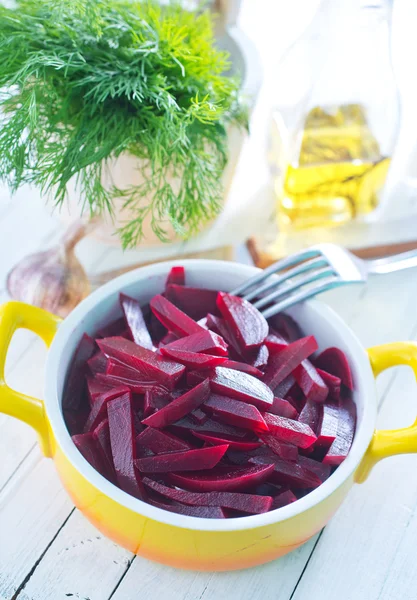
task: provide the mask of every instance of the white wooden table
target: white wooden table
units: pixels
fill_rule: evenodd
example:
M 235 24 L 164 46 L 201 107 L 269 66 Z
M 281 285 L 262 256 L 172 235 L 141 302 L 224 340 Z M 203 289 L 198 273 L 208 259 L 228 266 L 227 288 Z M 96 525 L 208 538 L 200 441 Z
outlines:
M 417 596 L 417 571 L 416 550 L 417 528 L 417 456 L 401 456 L 389 459 L 377 465 L 366 484 L 356 486 L 329 525 L 317 536 L 295 552 L 267 565 L 245 571 L 219 574 L 178 571 L 134 556 L 103 537 L 73 506 L 58 480 L 52 461 L 42 458 L 33 430 L 13 419 L 0 414 L 0 600 L 66 600 L 70 598 L 87 600 L 227 600 L 415 600 Z M 351 326 L 365 346 L 417 337 L 417 269 L 372 280 L 364 287 L 333 291 L 323 297 Z M 0 189 L 0 302 L 5 301 L 4 280 L 9 267 L 27 253 L 49 246 L 59 236 L 60 226 L 45 211 L 34 193 L 23 189 L 13 201 Z M 378 425 L 385 428 L 401 427 L 414 420 L 417 409 L 417 385 L 409 369 L 399 368 L 382 376 L 378 382 L 380 405 Z M 41 398 L 46 352 L 41 341 L 31 334 L 19 331 L 13 340 L 9 353 L 6 376 L 10 386 Z M 84 240 L 79 247 L 80 258 L 91 274 L 110 267 L 108 249 Z M 262 46 L 264 32 L 248 10 L 246 20 Z M 285 28 L 277 22 L 277 35 L 287 36 Z

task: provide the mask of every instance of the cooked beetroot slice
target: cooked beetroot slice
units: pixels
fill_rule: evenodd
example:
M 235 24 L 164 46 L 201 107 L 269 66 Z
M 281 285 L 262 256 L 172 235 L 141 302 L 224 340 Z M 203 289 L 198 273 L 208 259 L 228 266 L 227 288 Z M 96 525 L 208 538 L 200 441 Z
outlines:
M 161 347 L 161 354 L 178 362 L 191 369 L 205 369 L 217 366 L 223 363 L 227 360 L 226 357 L 212 355 L 201 353 L 197 353 L 169 348 L 167 347 Z
M 133 409 L 130 392 L 108 402 L 107 408 L 109 424 L 111 448 L 117 481 L 121 489 L 140 499 L 145 499 L 146 497 L 141 479 L 134 466 L 134 461 L 136 458 L 136 445 L 134 432 Z
M 290 344 L 277 353 L 271 355 L 263 380 L 271 389 L 275 389 L 277 385 L 295 369 L 305 359 L 317 350 L 318 346 L 314 336 L 307 336 L 296 341 Z
M 65 384 L 62 405 L 63 410 L 78 410 L 83 404 L 87 404 L 86 391 L 86 382 L 85 378 L 88 366 L 87 362 L 93 355 L 97 349 L 95 341 L 85 333 L 81 339 L 75 351 Z
M 338 425 L 336 438 L 333 442 L 323 460 L 323 464 L 335 466 L 339 465 L 344 461 L 348 454 L 353 441 L 356 423 L 356 406 L 351 399 L 346 399 L 343 404 L 339 409 Z
M 314 447 L 329 448 L 336 438 L 338 428 L 339 410 L 339 406 L 325 404 L 323 407 L 322 419 L 319 427 L 317 431 L 317 440 Z
M 253 366 L 246 363 L 241 362 L 227 359 L 222 364 L 223 367 L 243 372 L 253 376 L 259 378 L 263 376 L 263 372 L 257 368 Z
M 240 372 L 234 370 L 221 367 L 215 367 L 213 375 L 210 380 L 211 389 L 214 393 L 233 398 L 253 405 L 262 410 L 268 410 L 273 402 L 273 393 L 263 382 L 246 373 Z
M 103 393 L 111 389 L 111 385 L 100 382 L 96 377 L 92 378 L 93 377 L 87 377 L 87 387 L 90 404 L 92 406 L 97 398 Z
M 286 461 L 277 457 L 273 459 L 267 456 L 258 456 L 248 459 L 251 464 L 262 465 L 269 464 L 273 461 L 272 465 L 274 468 L 271 475 L 271 480 L 280 484 L 287 484 L 292 487 L 299 489 L 308 489 L 317 487 L 322 483 L 318 476 L 297 463 Z
M 218 506 L 251 514 L 258 514 L 266 512 L 271 509 L 272 497 L 234 492 L 193 492 L 176 489 L 169 487 L 145 477 L 143 481 L 145 485 L 154 491 L 172 500 L 185 504 L 196 506 Z
M 106 375 L 116 377 L 120 377 L 126 379 L 136 380 L 142 382 L 146 381 L 143 376 L 141 372 L 134 368 L 130 367 L 116 359 L 112 358 L 108 358 L 106 366 Z M 154 383 L 156 382 L 147 381 L 147 383 Z
M 109 423 L 108 419 L 105 419 L 97 426 L 93 433 L 93 435 L 98 445 L 100 446 L 103 453 L 106 468 L 109 478 L 112 482 L 116 482 L 116 474 L 114 468 L 112 455 L 111 450 Z
M 173 434 L 148 427 L 136 437 L 136 445 L 137 449 L 140 447 L 146 448 L 150 450 L 155 454 L 161 454 L 169 452 L 176 452 L 189 450 L 193 448 L 191 444 L 173 435 Z
M 177 340 L 178 340 L 178 337 L 174 334 L 170 332 L 169 332 L 160 340 L 158 348 L 159 347 L 160 348 Z
M 284 338 L 290 342 L 292 342 L 304 336 L 299 326 L 293 318 L 288 315 L 284 313 L 279 313 L 268 320 L 273 329 L 278 331 Z
M 153 348 L 153 344 L 143 316 L 142 310 L 138 301 L 122 293 L 120 295 L 120 302 L 129 332 L 131 337 L 135 343 L 146 348 L 151 349 Z
M 126 327 L 126 323 L 124 317 L 121 317 L 106 326 L 100 329 L 97 333 L 95 337 L 98 338 L 104 338 L 109 337 L 120 336 Z
M 203 518 L 227 518 L 222 508 L 220 507 L 194 506 L 190 506 L 178 504 L 168 504 L 155 501 L 150 499 L 149 503 L 158 508 L 187 516 L 191 516 Z
M 204 411 L 199 408 L 196 409 L 190 413 L 189 417 L 198 424 L 202 424 L 207 421 L 209 417 L 208 416 Z
M 286 417 L 292 419 L 296 419 L 298 416 L 298 412 L 294 407 L 288 400 L 278 397 L 274 397 L 273 403 L 271 407 L 269 408 L 269 412 L 276 415 Z
M 323 351 L 315 361 L 315 365 L 321 369 L 339 378 L 343 384 L 347 386 L 351 390 L 353 390 L 353 383 L 352 376 L 348 360 L 343 351 L 336 347 L 332 347 Z
M 189 416 L 181 419 L 170 427 L 180 434 L 185 434 L 191 431 L 195 432 L 196 431 L 204 433 L 230 436 L 233 438 L 247 438 L 248 432 L 240 428 L 210 419 L 199 425 Z
M 201 326 L 179 309 L 166 298 L 161 295 L 156 295 L 151 300 L 150 305 L 152 310 L 155 315 L 168 330 L 181 337 L 194 334 L 205 330 Z
M 207 379 L 181 396 L 171 401 L 169 404 L 143 420 L 143 424 L 153 427 L 160 428 L 165 427 L 177 421 L 192 411 L 197 408 L 207 400 L 210 394 L 210 387 L 209 380 Z
M 107 414 L 107 403 L 111 400 L 130 392 L 129 388 L 125 386 L 119 386 L 106 391 L 96 398 L 84 427 L 84 432 L 86 433 L 94 430 L 102 420 L 106 418 Z
M 88 366 L 90 371 L 93 375 L 99 372 L 105 373 L 107 364 L 107 358 L 103 352 L 99 351 L 86 362 Z
M 315 402 L 307 401 L 305 405 L 299 414 L 298 421 L 307 424 L 313 431 L 317 435 L 318 430 L 321 420 L 323 412 L 323 408 L 319 404 Z
M 180 286 L 184 286 L 185 284 L 185 270 L 183 266 L 175 266 L 173 267 L 172 267 L 169 273 L 167 278 L 166 285 L 167 286 L 171 284 L 175 284 Z
M 137 394 L 144 394 L 150 389 L 156 387 L 160 387 L 161 392 L 167 392 L 166 388 L 162 386 L 158 386 L 155 382 L 145 382 L 118 377 L 111 376 L 100 373 L 97 373 L 95 379 L 99 382 L 108 386 L 109 388 L 119 386 L 125 386 L 129 388 L 132 393 Z
M 333 375 L 321 369 L 317 368 L 317 372 L 320 376 L 328 388 L 331 396 L 334 400 L 339 400 L 340 396 L 341 386 L 341 382 L 340 378 Z
M 274 353 L 278 352 L 288 346 L 288 341 L 277 332 L 272 332 L 265 338 L 265 345 Z
M 266 366 L 269 358 L 269 351 L 268 347 L 264 344 L 262 344 L 258 350 L 256 352 L 255 357 L 251 361 L 251 365 L 255 368 L 262 367 Z
M 275 510 L 282 507 L 294 502 L 298 499 L 291 490 L 286 490 L 273 498 L 272 503 L 270 510 Z
M 260 438 L 277 456 L 285 460 L 290 461 L 296 461 L 298 458 L 298 448 L 293 444 L 281 441 L 277 439 L 274 435 L 268 434 L 262 434 Z
M 300 455 L 298 459 L 298 463 L 305 468 L 315 474 L 320 478 L 321 482 L 323 482 L 330 476 L 331 472 L 331 468 L 329 464 L 324 464 L 311 458 Z
M 86 406 L 76 411 L 68 410 L 63 410 L 63 414 L 66 425 L 69 432 L 71 436 L 83 433 L 85 423 L 88 417 L 88 407 Z
M 293 372 L 295 378 L 307 400 L 309 400 L 320 403 L 324 402 L 328 396 L 329 390 L 315 368 L 309 360 L 304 360 Z
M 210 469 L 216 466 L 228 449 L 228 444 L 218 445 L 205 448 L 162 454 L 152 457 L 137 459 L 134 463 L 141 472 L 150 473 L 168 473 L 174 471 L 190 471 Z
M 145 418 L 168 405 L 170 401 L 170 396 L 168 392 L 164 392 L 157 388 L 151 388 L 145 391 L 143 409 L 143 418 Z
M 85 433 L 81 434 L 72 435 L 72 440 L 79 451 L 90 464 L 95 469 L 103 476 L 109 479 L 111 475 L 107 470 L 107 462 L 103 452 L 92 433 Z
M 230 398 L 213 394 L 204 404 L 204 408 L 213 413 L 221 420 L 229 424 L 255 431 L 268 431 L 268 427 L 259 411 L 255 406 Z
M 215 445 L 228 444 L 230 448 L 237 450 L 245 451 L 249 451 L 257 448 L 261 445 L 259 441 L 250 439 L 251 440 L 246 440 L 241 438 L 232 436 L 225 434 L 219 434 L 203 432 L 194 430 L 191 430 L 191 433 L 196 437 L 211 444 Z
M 178 363 L 166 359 L 157 354 L 130 341 L 119 337 L 105 338 L 97 342 L 101 350 L 107 355 L 127 364 L 140 372 L 144 380 L 152 380 L 156 381 L 169 389 L 173 389 L 176 383 L 184 373 L 185 367 Z
M 214 290 L 203 289 L 179 285 L 171 284 L 166 287 L 166 297 L 176 306 L 190 317 L 196 321 L 204 317 L 209 313 L 217 312 L 216 301 L 218 292 Z
M 211 331 L 207 330 L 202 330 L 202 331 L 167 344 L 164 349 L 177 350 L 199 353 L 206 353 L 212 355 L 227 356 L 227 345 L 221 336 Z
M 260 347 L 268 334 L 268 323 L 261 313 L 251 303 L 240 297 L 223 292 L 218 292 L 217 305 L 222 315 L 238 343 L 241 352 L 253 350 Z
M 274 472 L 275 466 L 272 464 L 242 467 L 229 467 L 218 468 L 209 473 L 193 473 L 189 474 L 173 473 L 169 474 L 169 480 L 174 484 L 192 491 L 239 491 L 253 487 L 265 481 Z
M 264 418 L 272 435 L 283 441 L 291 443 L 301 448 L 307 448 L 315 442 L 317 438 L 313 431 L 307 424 L 297 421 L 269 413 L 265 413 Z
M 286 398 L 287 394 L 291 391 L 294 385 L 296 385 L 295 379 L 293 375 L 291 374 L 290 374 L 277 385 L 274 391 L 274 396 L 282 398 Z
M 209 313 L 207 316 L 207 327 L 213 331 L 221 336 L 230 347 L 234 349 L 237 355 L 243 358 L 241 352 L 239 345 L 236 339 L 230 330 L 226 321 L 222 318 Z

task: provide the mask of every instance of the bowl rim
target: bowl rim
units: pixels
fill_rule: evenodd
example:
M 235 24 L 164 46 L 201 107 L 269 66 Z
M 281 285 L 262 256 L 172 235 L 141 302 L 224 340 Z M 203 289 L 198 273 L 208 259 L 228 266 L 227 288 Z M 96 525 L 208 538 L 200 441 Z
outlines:
M 118 292 L 130 284 L 152 276 L 167 274 L 172 266 L 180 264 L 202 270 L 207 269 L 238 272 L 242 280 L 259 272 L 259 268 L 239 263 L 202 259 L 185 259 L 164 262 L 139 268 L 124 274 L 107 283 L 95 291 L 80 303 L 60 325 L 49 350 L 46 363 L 44 405 L 49 424 L 56 442 L 72 466 L 88 481 L 101 492 L 117 503 L 144 517 L 176 527 L 199 531 L 231 531 L 246 530 L 266 526 L 291 519 L 320 503 L 338 489 L 354 472 L 361 461 L 373 435 L 376 419 L 376 393 L 375 382 L 370 363 L 365 350 L 349 326 L 327 305 L 317 300 L 308 301 L 309 308 L 326 319 L 334 321 L 349 345 L 356 362 L 357 374 L 366 398 L 361 421 L 357 427 L 354 440 L 348 457 L 328 479 L 320 486 L 295 502 L 270 512 L 232 519 L 210 519 L 180 515 L 155 507 L 128 494 L 110 482 L 96 471 L 81 454 L 73 443 L 65 424 L 58 394 L 57 377 L 60 360 L 68 341 L 76 327 L 97 304 L 108 296 Z

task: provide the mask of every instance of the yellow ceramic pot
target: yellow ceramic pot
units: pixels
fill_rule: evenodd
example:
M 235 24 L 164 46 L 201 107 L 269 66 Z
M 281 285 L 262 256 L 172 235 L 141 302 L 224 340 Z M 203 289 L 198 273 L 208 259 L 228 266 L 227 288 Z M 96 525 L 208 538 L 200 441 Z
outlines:
M 354 399 L 357 405 L 358 419 L 356 434 L 349 456 L 330 478 L 314 491 L 292 504 L 266 514 L 226 520 L 214 520 L 189 517 L 167 512 L 147 504 L 127 494 L 109 482 L 91 467 L 74 446 L 66 428 L 61 411 L 61 398 L 67 372 L 75 349 L 83 332 L 93 334 L 100 326 L 120 315 L 117 295 L 122 291 L 145 302 L 162 289 L 172 263 L 163 263 L 131 272 L 116 279 L 96 291 L 79 305 L 65 321 L 34 307 L 15 302 L 5 304 L 0 310 L 0 411 L 25 421 L 37 430 L 44 454 L 53 459 L 64 486 L 79 509 L 103 533 L 129 550 L 153 560 L 183 568 L 203 570 L 225 570 L 245 568 L 272 560 L 294 549 L 306 541 L 325 525 L 340 505 L 353 483 L 364 480 L 372 466 L 380 459 L 393 454 L 417 451 L 417 425 L 397 431 L 374 431 L 376 415 L 376 396 L 374 376 L 392 365 L 408 364 L 417 372 L 417 345 L 413 343 L 398 343 L 372 348 L 367 354 L 346 324 L 326 306 L 316 301 L 297 306 L 291 312 L 306 332 L 316 335 L 321 350 L 333 344 L 344 350 L 350 359 L 354 380 Z M 50 348 L 47 363 L 44 401 L 12 391 L 5 383 L 3 372 L 9 342 L 16 328 L 26 328 L 38 334 Z M 183 262 L 186 268 L 188 284 L 217 289 L 231 290 L 257 271 L 253 267 L 218 261 L 191 260 Z

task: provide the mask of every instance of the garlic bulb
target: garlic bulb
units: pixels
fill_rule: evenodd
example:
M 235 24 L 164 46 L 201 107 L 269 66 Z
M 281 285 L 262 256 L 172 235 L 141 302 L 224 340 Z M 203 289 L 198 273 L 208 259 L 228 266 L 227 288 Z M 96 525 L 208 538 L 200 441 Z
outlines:
M 12 298 L 40 307 L 62 317 L 67 316 L 72 309 L 90 292 L 90 284 L 87 276 L 74 251 L 76 245 L 91 229 L 94 224 L 92 220 L 86 224 L 79 220 L 71 225 L 57 246 L 45 251 L 32 254 L 22 259 L 9 273 L 7 279 L 7 289 Z

